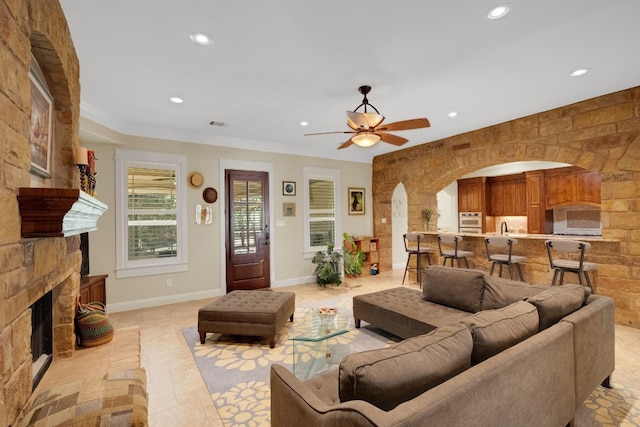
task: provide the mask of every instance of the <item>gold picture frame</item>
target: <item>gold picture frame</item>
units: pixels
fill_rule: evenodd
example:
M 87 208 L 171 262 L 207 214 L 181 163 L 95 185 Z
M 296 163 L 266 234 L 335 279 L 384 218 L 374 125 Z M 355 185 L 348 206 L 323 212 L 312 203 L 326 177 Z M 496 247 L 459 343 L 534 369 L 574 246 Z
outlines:
M 365 188 L 348 187 L 348 211 L 349 215 L 365 215 L 366 204 L 365 199 Z
M 32 69 L 29 74 L 31 85 L 30 91 L 31 95 L 30 128 L 29 140 L 31 155 L 31 172 L 40 176 L 47 178 L 51 178 L 51 159 L 53 136 L 53 98 L 45 86 Z
M 283 216 L 286 217 L 294 217 L 296 214 L 296 204 L 294 203 L 283 203 Z

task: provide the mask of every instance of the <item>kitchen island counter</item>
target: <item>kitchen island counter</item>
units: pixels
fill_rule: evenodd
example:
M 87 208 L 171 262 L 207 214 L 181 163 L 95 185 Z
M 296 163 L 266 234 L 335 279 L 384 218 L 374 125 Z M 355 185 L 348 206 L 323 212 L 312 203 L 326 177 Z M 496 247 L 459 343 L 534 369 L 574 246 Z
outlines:
M 592 245 L 586 254 L 586 260 L 597 263 L 606 261 L 611 254 L 620 253 L 620 240 L 595 236 L 576 236 L 541 234 L 508 233 L 508 237 L 512 237 L 518 240 L 518 244 L 513 247 L 513 255 L 526 256 L 528 260 L 522 266 L 525 281 L 529 283 L 544 284 L 551 285 L 553 274 L 550 268 L 545 245 L 546 240 L 555 239 L 578 240 L 587 242 Z M 468 258 L 470 267 L 489 272 L 492 265 L 487 256 L 484 237 L 496 237 L 500 233 L 490 233 L 482 234 L 424 231 L 416 231 L 426 237 L 426 242 L 434 248 L 435 255 L 433 263 L 442 265 L 443 259 L 439 256 L 437 236 L 441 234 L 454 234 L 463 236 L 463 240 L 459 249 L 474 252 L 474 257 Z M 565 279 L 565 283 L 579 283 L 576 275 L 568 273 Z M 597 270 L 592 273 L 592 282 L 597 289 Z M 502 277 L 508 277 L 508 272 Z

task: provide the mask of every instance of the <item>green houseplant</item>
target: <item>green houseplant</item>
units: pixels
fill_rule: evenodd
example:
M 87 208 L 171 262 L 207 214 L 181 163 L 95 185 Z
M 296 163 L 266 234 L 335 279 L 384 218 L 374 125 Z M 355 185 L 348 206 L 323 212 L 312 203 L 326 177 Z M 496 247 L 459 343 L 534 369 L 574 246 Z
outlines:
M 342 256 L 340 252 L 334 250 L 334 245 L 328 243 L 326 251 L 317 251 L 312 259 L 312 263 L 316 265 L 315 269 L 313 274 L 316 276 L 316 283 L 319 285 L 324 287 L 330 284 L 340 285 L 342 282 L 339 266 Z
M 358 248 L 353 239 L 347 232 L 343 233 L 343 237 L 346 243 L 343 249 L 344 263 L 345 275 L 355 277 L 361 275 L 363 265 L 364 267 L 365 256 L 364 252 Z
M 423 218 L 425 222 L 425 230 L 427 230 L 429 229 L 429 225 L 433 212 L 434 211 L 430 208 L 424 208 L 422 212 Z

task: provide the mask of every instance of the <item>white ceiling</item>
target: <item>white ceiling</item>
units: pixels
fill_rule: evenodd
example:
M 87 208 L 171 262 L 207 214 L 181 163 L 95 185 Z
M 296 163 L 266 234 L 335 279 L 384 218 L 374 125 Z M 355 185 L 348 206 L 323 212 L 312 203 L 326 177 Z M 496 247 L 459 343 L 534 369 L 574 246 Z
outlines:
M 357 88 L 365 83 L 374 87 L 367 98 L 386 118 L 385 123 L 427 116 L 431 128 L 394 133 L 410 140 L 404 147 L 417 145 L 583 100 L 640 85 L 640 57 L 637 44 L 640 39 L 640 0 L 509 0 L 513 11 L 500 21 L 485 18 L 489 8 L 501 3 L 489 0 L 409 0 L 392 2 L 380 0 L 269 1 L 155 0 L 61 0 L 80 62 L 81 114 L 120 133 L 209 144 L 366 162 L 378 155 L 400 149 L 381 142 L 371 148 L 352 147 L 338 151 L 337 147 L 348 138 L 344 135 L 302 136 L 306 133 L 347 130 L 345 111 L 355 109 L 363 99 Z M 190 42 L 190 32 L 207 32 L 215 41 L 207 47 Z M 568 74 L 578 67 L 590 67 L 591 73 L 574 79 Z M 168 100 L 173 95 L 185 99 L 179 106 Z M 228 127 L 210 126 L 211 120 L 227 123 Z M 459 113 L 455 119 L 447 116 L 452 109 Z M 310 123 L 306 128 L 298 124 L 304 120 Z

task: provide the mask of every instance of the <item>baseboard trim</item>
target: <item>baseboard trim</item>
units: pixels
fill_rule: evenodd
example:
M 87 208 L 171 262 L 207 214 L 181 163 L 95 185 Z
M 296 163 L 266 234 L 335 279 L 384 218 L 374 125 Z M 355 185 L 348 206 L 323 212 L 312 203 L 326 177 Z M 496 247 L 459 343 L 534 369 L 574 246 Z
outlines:
M 223 291 L 220 289 L 212 290 L 189 293 L 158 297 L 140 300 L 128 301 L 120 303 L 107 303 L 107 311 L 110 313 L 114 313 L 138 309 L 154 307 L 171 304 L 191 301 L 215 297 L 223 295 Z

